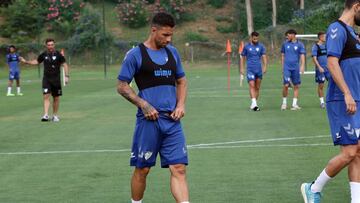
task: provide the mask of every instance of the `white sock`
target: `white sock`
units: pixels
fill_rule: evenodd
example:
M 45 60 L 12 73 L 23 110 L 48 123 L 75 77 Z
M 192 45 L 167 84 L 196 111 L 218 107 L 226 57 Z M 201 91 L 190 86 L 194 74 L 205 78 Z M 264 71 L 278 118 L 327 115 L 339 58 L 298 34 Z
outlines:
M 293 102 L 292 106 L 297 106 L 297 101 L 298 99 L 297 98 L 293 98 Z
M 19 87 L 17 87 L 17 92 L 18 94 L 21 93 L 21 88 Z
M 9 87 L 8 86 L 7 93 L 7 94 L 11 94 L 11 89 L 13 88 Z
M 131 198 L 131 202 L 134 203 L 142 203 L 142 200 L 136 201 L 132 199 Z
M 315 193 L 317 192 L 321 192 L 323 188 L 326 184 L 326 183 L 332 179 L 332 178 L 328 176 L 325 170 L 326 169 L 324 169 L 315 181 L 311 186 L 311 191 Z
M 356 182 L 350 182 L 351 196 L 351 203 L 360 203 L 360 183 Z
M 320 97 L 320 102 L 321 104 L 324 103 L 324 97 Z
M 286 105 L 287 103 L 287 98 L 285 97 L 283 97 L 283 104 Z
M 257 103 L 256 98 L 252 98 L 251 100 L 252 104 L 251 102 L 251 107 L 253 107 L 257 106 Z

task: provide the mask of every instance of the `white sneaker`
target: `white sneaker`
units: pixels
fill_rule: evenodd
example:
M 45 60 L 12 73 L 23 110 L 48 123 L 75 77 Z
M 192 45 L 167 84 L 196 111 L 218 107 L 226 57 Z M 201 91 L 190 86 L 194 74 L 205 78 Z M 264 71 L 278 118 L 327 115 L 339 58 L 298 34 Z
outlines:
M 281 109 L 282 111 L 287 109 L 287 105 L 286 104 L 282 104 L 281 107 Z
M 54 115 L 52 118 L 52 121 L 55 122 L 59 122 L 60 120 L 58 116 Z
M 49 121 L 49 116 L 48 115 L 44 115 L 41 119 L 42 122 L 46 122 Z
M 292 106 L 291 110 L 301 110 L 301 107 L 297 105 L 293 106 Z

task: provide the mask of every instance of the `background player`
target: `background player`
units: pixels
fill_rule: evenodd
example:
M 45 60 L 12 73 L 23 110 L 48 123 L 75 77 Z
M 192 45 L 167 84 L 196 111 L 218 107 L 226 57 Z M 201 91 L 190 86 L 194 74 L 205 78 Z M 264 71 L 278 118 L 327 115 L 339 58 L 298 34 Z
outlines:
M 259 33 L 255 32 L 252 32 L 250 38 L 250 43 L 246 44 L 241 54 L 242 55 L 240 65 L 240 73 L 244 76 L 244 64 L 246 60 L 247 72 L 247 78 L 249 86 L 249 90 L 251 102 L 250 108 L 254 111 L 259 111 L 260 109 L 258 106 L 257 101 L 259 96 L 262 77 L 266 73 L 267 67 L 266 50 L 263 44 L 259 43 Z
M 330 72 L 328 71 L 327 64 L 327 51 L 325 41 L 326 43 L 326 36 L 324 32 L 319 32 L 318 35 L 318 42 L 313 45 L 312 50 L 312 55 L 313 61 L 315 65 L 315 72 L 316 70 L 315 76 L 315 80 L 317 84 L 318 82 L 318 95 L 320 99 L 320 107 L 325 109 L 324 93 L 323 91 L 325 80 L 329 80 L 330 76 Z
M 17 95 L 19 96 L 23 96 L 22 92 L 21 94 L 20 79 L 20 70 L 19 63 L 21 62 L 25 62 L 25 60 L 17 53 L 16 52 L 16 48 L 14 45 L 10 45 L 9 48 L 9 52 L 6 56 L 7 63 L 9 68 L 9 78 L 7 92 L 6 96 L 15 96 L 15 94 L 12 94 L 12 90 L 13 80 L 16 80 L 17 91 Z
M 283 102 L 281 106 L 281 110 L 287 110 L 287 103 L 288 89 L 291 82 L 293 85 L 294 93 L 293 102 L 291 110 L 298 110 L 302 109 L 298 105 L 298 100 L 300 84 L 301 84 L 300 73 L 304 73 L 305 67 L 305 57 L 306 51 L 304 46 L 302 42 L 298 41 L 296 37 L 296 30 L 290 29 L 285 33 L 287 40 L 283 44 L 281 50 L 281 63 L 283 67 Z

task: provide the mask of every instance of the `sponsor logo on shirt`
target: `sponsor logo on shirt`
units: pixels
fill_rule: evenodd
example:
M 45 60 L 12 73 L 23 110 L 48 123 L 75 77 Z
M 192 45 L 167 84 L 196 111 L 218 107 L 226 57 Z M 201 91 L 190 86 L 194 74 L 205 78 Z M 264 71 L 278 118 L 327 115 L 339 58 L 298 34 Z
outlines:
M 159 70 L 155 70 L 154 72 L 154 76 L 157 77 L 168 77 L 172 75 L 172 70 L 163 70 L 160 68 Z

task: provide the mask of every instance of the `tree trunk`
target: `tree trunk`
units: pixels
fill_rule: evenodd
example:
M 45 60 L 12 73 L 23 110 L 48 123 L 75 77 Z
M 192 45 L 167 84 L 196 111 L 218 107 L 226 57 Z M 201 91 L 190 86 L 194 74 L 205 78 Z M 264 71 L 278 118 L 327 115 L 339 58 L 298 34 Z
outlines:
M 304 10 L 304 5 L 305 7 L 304 3 L 304 0 L 300 0 L 300 9 L 303 10 Z
M 272 15 L 272 26 L 275 27 L 276 27 L 277 23 L 277 13 L 276 0 L 272 0 L 272 12 L 273 10 Z
M 245 0 L 246 6 L 247 22 L 248 32 L 249 36 L 254 30 L 253 22 L 253 18 L 251 4 L 251 0 Z

